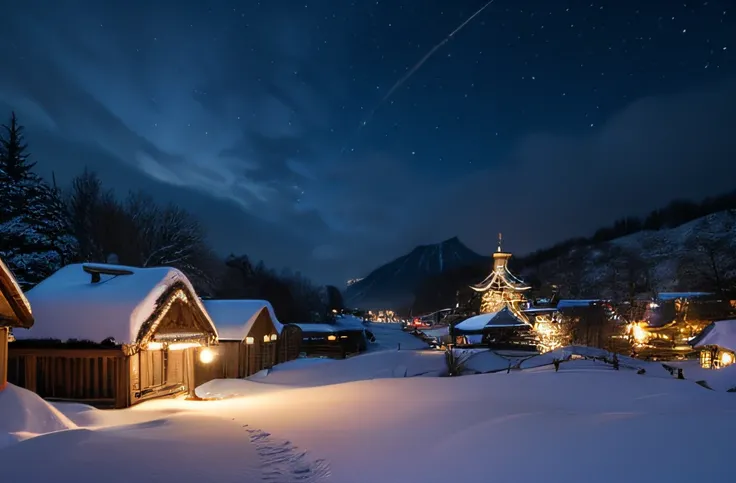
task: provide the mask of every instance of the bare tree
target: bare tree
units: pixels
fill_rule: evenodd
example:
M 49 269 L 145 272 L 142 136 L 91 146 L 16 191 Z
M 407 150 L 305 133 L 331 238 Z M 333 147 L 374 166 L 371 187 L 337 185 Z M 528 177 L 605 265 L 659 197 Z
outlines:
M 126 210 L 135 230 L 134 244 L 137 251 L 137 265 L 144 267 L 159 266 L 173 266 L 185 272 L 200 289 L 206 288 L 211 289 L 213 285 L 214 256 L 208 246 L 205 230 L 197 219 L 187 211 L 174 204 L 161 208 L 146 194 L 139 192 L 129 194 L 126 206 Z
M 696 288 L 721 292 L 732 289 L 736 281 L 736 266 L 732 254 L 734 246 L 734 228 L 736 228 L 736 210 L 709 215 L 698 222 L 687 238 L 685 244 L 685 251 L 678 270 L 678 274 L 682 285 L 687 284 L 691 288 Z

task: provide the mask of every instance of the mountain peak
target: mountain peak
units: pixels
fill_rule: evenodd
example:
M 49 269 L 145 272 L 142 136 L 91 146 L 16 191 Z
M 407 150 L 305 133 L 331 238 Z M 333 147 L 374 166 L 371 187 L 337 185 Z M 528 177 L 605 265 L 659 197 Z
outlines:
M 350 285 L 346 291 L 346 300 L 351 306 L 365 308 L 396 308 L 410 305 L 415 289 L 424 278 L 435 275 L 464 266 L 470 265 L 484 258 L 470 249 L 461 242 L 458 237 L 454 236 L 438 243 L 417 246 L 410 252 L 376 269 L 360 281 Z

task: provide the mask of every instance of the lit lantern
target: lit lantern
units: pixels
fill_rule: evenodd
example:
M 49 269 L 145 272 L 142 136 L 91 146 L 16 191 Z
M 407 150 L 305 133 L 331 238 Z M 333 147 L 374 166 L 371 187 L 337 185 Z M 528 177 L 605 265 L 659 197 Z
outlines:
M 732 364 L 734 361 L 733 355 L 731 353 L 727 352 L 722 352 L 720 357 L 720 361 L 722 366 L 726 366 Z
M 215 356 L 214 352 L 210 349 L 208 348 L 204 348 L 199 354 L 199 358 L 200 362 L 204 364 L 208 364 L 212 362 L 214 360 Z

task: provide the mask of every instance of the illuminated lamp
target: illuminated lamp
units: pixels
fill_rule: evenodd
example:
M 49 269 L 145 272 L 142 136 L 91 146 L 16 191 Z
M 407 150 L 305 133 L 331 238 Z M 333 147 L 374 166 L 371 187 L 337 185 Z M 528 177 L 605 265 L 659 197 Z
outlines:
M 264 335 L 263 337 L 263 341 L 265 342 L 269 342 L 270 340 L 270 336 L 268 335 Z
M 337 337 L 334 335 L 328 335 L 327 340 L 329 341 L 333 341 L 337 340 Z
M 276 341 L 277 339 L 277 334 L 273 334 L 270 336 L 270 340 L 272 341 Z
M 251 345 L 254 344 L 254 338 L 249 336 L 245 338 L 245 342 L 247 345 Z
M 208 348 L 204 348 L 199 354 L 199 358 L 200 362 L 204 364 L 208 364 L 212 362 L 215 358 L 215 354 L 212 350 Z
M 727 352 L 723 352 L 720 357 L 720 361 L 722 366 L 726 366 L 731 364 L 735 361 L 732 354 Z

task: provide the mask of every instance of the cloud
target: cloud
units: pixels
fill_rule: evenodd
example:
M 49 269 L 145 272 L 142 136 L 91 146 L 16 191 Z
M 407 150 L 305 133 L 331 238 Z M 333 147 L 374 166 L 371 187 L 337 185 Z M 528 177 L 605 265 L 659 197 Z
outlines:
M 511 249 L 518 252 L 530 251 L 575 234 L 585 234 L 623 215 L 643 213 L 676 197 L 699 197 L 731 189 L 736 169 L 736 86 L 731 81 L 669 96 L 637 100 L 598 126 L 579 133 L 530 132 L 482 169 L 465 176 L 460 168 L 427 169 L 427 152 L 440 141 L 429 139 L 416 156 L 376 144 L 366 131 L 360 145 L 372 146 L 363 152 L 339 154 L 347 128 L 344 106 L 370 105 L 366 92 L 358 101 L 346 78 L 349 62 L 347 41 L 354 27 L 343 22 L 340 28 L 318 29 L 318 9 L 290 8 L 288 17 L 276 2 L 243 2 L 243 9 L 197 6 L 189 8 L 132 0 L 123 11 L 103 2 L 75 2 L 76 9 L 46 9 L 41 1 L 29 0 L 7 8 L 0 19 L 0 43 L 14 47 L 0 79 L 0 106 L 17 109 L 28 129 L 29 141 L 42 169 L 55 170 L 58 179 L 67 179 L 87 165 L 101 172 L 106 182 L 121 191 L 142 186 L 164 201 L 173 200 L 198 213 L 207 224 L 218 250 L 247 253 L 275 265 L 290 265 L 326 282 L 357 276 L 415 246 L 458 235 L 474 249 L 490 253 L 501 230 Z M 448 140 L 466 155 L 462 131 Z
M 521 138 L 501 167 L 478 172 L 457 182 L 434 207 L 437 225 L 445 235 L 457 232 L 475 248 L 489 251 L 498 231 L 505 232 L 510 248 L 520 252 L 530 251 L 575 235 L 585 235 L 619 217 L 630 215 L 642 215 L 669 202 L 673 198 L 700 198 L 733 190 L 736 167 L 736 82 L 730 80 L 673 95 L 640 99 L 610 117 L 604 125 L 577 136 L 567 136 L 551 132 L 534 133 Z

